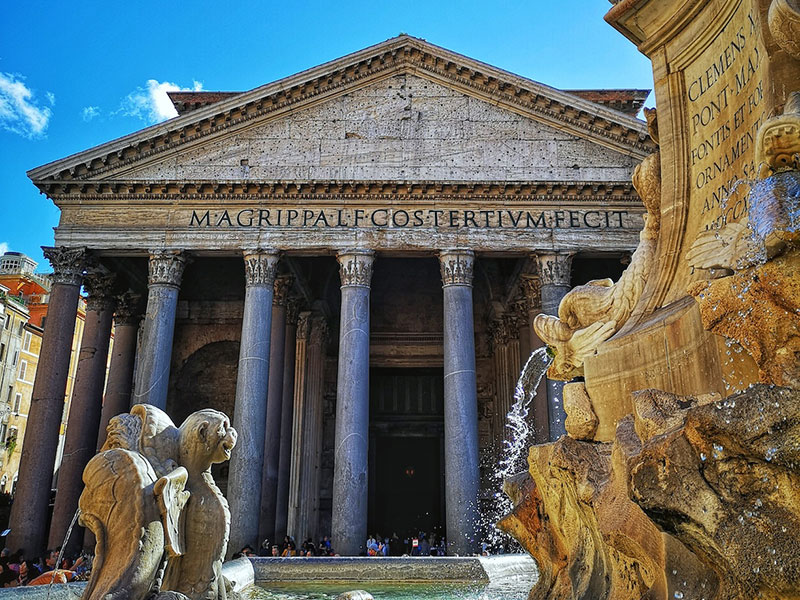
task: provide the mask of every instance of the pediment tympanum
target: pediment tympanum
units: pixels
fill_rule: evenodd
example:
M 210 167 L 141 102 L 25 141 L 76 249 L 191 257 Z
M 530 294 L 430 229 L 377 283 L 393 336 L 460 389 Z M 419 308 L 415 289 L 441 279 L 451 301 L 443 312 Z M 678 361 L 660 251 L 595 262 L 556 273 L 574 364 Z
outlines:
M 395 180 L 626 181 L 637 159 L 445 86 L 414 75 L 398 74 L 373 84 L 279 118 L 263 121 L 239 132 L 209 141 L 142 167 L 116 173 L 114 177 L 136 180 Z

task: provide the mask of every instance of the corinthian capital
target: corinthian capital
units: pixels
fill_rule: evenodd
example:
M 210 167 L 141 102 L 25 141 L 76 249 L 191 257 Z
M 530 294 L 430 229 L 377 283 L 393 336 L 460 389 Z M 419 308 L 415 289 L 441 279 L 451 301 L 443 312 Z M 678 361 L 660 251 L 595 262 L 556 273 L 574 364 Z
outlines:
M 275 278 L 273 289 L 273 304 L 280 306 L 286 306 L 289 297 L 289 293 L 293 285 L 294 279 L 291 275 L 282 275 Z
M 113 308 L 114 302 L 114 298 L 112 294 L 116 277 L 117 276 L 98 264 L 96 264 L 88 268 L 84 281 L 84 287 L 88 295 L 87 300 L 87 310 L 96 311 Z
M 247 287 L 258 286 L 273 286 L 276 276 L 279 253 L 277 250 L 268 250 L 255 249 L 244 251 L 245 269 L 246 283 Z
M 116 302 L 114 318 L 115 325 L 135 325 L 141 320 L 142 316 L 141 295 L 134 293 L 131 289 L 116 297 Z
M 472 287 L 474 260 L 474 253 L 470 250 L 458 249 L 460 250 L 444 250 L 439 253 L 440 265 L 443 287 L 456 285 Z
M 541 309 L 541 281 L 538 276 L 530 274 L 524 274 L 520 276 L 520 287 L 527 311 L 537 310 Z
M 374 252 L 371 250 L 347 250 L 336 255 L 340 265 L 341 287 L 351 286 L 360 287 L 370 287 L 372 273 L 374 260 Z
M 178 288 L 180 285 L 187 258 L 180 251 L 168 250 L 156 250 L 150 252 L 148 284 L 151 286 L 156 285 L 163 285 Z
M 77 285 L 81 285 L 86 265 L 87 252 L 85 248 L 47 247 L 42 247 L 44 256 L 49 260 L 54 270 L 52 280 L 54 284 Z
M 536 255 L 542 285 L 548 285 L 571 286 L 571 264 L 573 255 L 570 253 L 540 253 Z

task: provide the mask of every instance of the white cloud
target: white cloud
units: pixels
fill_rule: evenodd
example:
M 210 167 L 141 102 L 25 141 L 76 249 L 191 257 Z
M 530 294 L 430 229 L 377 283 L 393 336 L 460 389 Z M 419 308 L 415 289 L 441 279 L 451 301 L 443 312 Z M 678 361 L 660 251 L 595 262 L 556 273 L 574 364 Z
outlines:
M 51 108 L 44 106 L 38 106 L 34 94 L 25 84 L 21 76 L 7 73 L 0 73 L 0 126 L 7 130 L 29 138 L 43 134 L 51 117 Z M 55 97 L 49 91 L 46 96 L 52 105 L 55 101 Z
M 0 242 L 0 255 L 4 254 L 9 251 L 9 248 L 8 243 L 4 242 Z
M 81 113 L 83 120 L 86 122 L 90 121 L 96 117 L 100 114 L 100 106 L 87 106 L 82 109 Z
M 202 91 L 202 84 L 194 80 L 191 88 L 181 87 L 174 83 L 168 82 L 159 82 L 151 78 L 147 82 L 145 87 L 140 87 L 130 94 L 123 100 L 120 109 L 114 114 L 120 114 L 136 117 L 146 122 L 155 123 L 177 116 L 178 114 L 167 94 L 170 91 Z

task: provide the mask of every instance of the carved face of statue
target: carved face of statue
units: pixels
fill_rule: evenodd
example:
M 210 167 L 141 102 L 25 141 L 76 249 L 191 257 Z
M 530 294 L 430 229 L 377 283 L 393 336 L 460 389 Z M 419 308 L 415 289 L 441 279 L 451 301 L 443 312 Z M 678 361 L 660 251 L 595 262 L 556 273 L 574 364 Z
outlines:
M 190 453 L 195 456 L 201 456 L 209 465 L 224 462 L 230 459 L 231 452 L 236 443 L 238 435 L 236 431 L 230 424 L 228 417 L 221 412 L 209 409 L 205 409 L 194 413 L 188 417 L 180 427 L 181 437 L 181 454 Z

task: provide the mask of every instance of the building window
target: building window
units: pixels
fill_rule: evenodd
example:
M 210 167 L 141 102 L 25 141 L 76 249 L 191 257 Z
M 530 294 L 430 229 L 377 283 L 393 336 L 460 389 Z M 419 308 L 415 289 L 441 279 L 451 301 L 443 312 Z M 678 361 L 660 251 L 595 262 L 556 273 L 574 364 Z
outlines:
M 5 355 L 6 345 L 4 344 L 0 344 L 0 362 L 2 362 Z
M 24 337 L 23 348 L 24 351 L 29 352 L 30 350 L 32 338 L 32 333 L 30 332 L 26 332 Z
M 8 389 L 8 391 L 6 401 L 7 404 L 10 404 L 13 392 L 13 386 L 9 386 Z
M 18 330 L 18 335 L 21 336 L 23 335 L 24 327 L 24 321 L 20 321 L 19 323 Z
M 27 361 L 23 360 L 21 362 L 20 360 L 20 365 L 18 379 L 21 381 L 26 381 L 27 368 L 28 364 Z
M 16 350 L 14 355 L 12 363 L 12 367 L 14 367 L 17 365 L 19 358 L 19 350 Z
M 9 314 L 6 318 L 5 325 L 6 326 L 4 326 L 6 330 L 9 330 L 11 326 L 12 317 L 13 316 Z
M 17 394 L 16 392 L 13 410 L 14 413 L 19 414 L 20 412 L 21 405 L 22 399 L 22 394 L 18 392 Z

